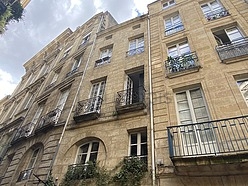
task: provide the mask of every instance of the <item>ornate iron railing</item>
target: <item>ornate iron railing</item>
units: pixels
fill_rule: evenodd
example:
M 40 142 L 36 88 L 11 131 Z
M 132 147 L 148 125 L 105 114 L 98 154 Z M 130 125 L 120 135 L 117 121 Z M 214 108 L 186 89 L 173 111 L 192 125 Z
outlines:
M 35 124 L 31 122 L 32 123 L 30 123 L 19 128 L 16 133 L 12 141 L 12 143 L 19 140 L 19 139 L 24 138 L 25 138 L 31 135 Z
M 146 91 L 144 87 L 142 86 L 141 86 L 136 89 L 132 88 L 117 92 L 116 105 L 117 107 L 121 106 L 125 106 L 130 105 L 137 103 L 144 102 L 145 98 L 145 93 Z
M 228 59 L 236 58 L 236 57 L 248 55 L 248 37 L 244 37 L 246 38 L 240 38 L 231 42 L 223 44 L 224 45 L 216 46 L 216 51 L 217 51 L 219 56 L 222 61 L 224 61 Z
M 89 162 L 85 164 L 73 164 L 68 166 L 68 171 L 66 171 L 72 175 L 74 179 L 75 180 L 79 180 L 83 179 L 92 178 L 94 175 L 95 170 L 96 172 L 96 167 L 94 162 Z
M 95 67 L 100 66 L 104 64 L 110 63 L 110 61 L 111 57 L 109 56 L 102 58 L 96 61 L 95 62 Z
M 36 130 L 39 129 L 50 126 L 52 126 L 56 125 L 60 116 L 61 112 L 61 110 L 57 108 L 52 111 L 41 117 L 41 118 L 36 128 Z
M 24 180 L 28 180 L 30 177 L 32 173 L 33 169 L 29 169 L 21 171 L 19 176 L 17 182 L 20 182 Z
M 183 27 L 182 23 L 181 23 L 177 25 L 173 25 L 172 27 L 166 29 L 165 31 L 165 35 L 169 35 L 180 31 L 184 29 L 184 25 Z
M 78 103 L 75 113 L 74 117 L 90 113 L 94 113 L 95 112 L 100 113 L 101 107 L 101 105 L 103 100 L 101 96 L 97 96 L 86 100 L 80 101 Z
M 206 19 L 209 21 L 217 19 L 223 17 L 230 15 L 228 10 L 227 10 L 223 8 L 215 11 L 213 11 L 209 13 L 205 14 Z
M 175 57 L 167 57 L 169 58 L 165 61 L 165 65 L 168 74 L 178 72 L 184 71 L 195 67 L 199 66 L 197 62 L 198 60 L 198 58 L 195 52 L 193 52 L 191 53 L 185 54 L 181 56 Z
M 248 116 L 239 116 L 241 117 L 229 118 L 220 120 L 216 120 L 207 122 L 197 123 L 186 125 L 182 125 L 167 127 L 170 158 L 178 157 L 207 156 L 205 155 L 212 156 L 226 154 L 235 154 L 244 152 L 248 152 Z
M 144 46 L 142 46 L 128 51 L 126 52 L 126 56 L 130 56 L 142 53 L 143 51 L 144 53 Z
M 55 85 L 56 82 L 52 82 L 54 83 L 51 83 L 45 87 L 45 91 L 51 88 Z
M 66 78 L 72 75 L 78 71 L 78 67 L 72 70 L 66 74 Z

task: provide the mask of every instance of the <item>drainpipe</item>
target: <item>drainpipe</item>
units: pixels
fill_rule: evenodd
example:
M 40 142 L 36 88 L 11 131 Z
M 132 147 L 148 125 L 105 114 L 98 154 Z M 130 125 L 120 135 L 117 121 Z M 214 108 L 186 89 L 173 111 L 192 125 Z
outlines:
M 151 58 L 151 54 L 150 37 L 150 17 L 148 12 L 147 26 L 148 44 L 148 65 L 149 83 L 149 95 L 150 113 L 150 123 L 151 131 L 150 135 L 151 141 L 151 147 L 152 165 L 152 185 L 155 186 L 156 184 L 156 179 L 155 162 L 155 147 L 154 136 L 154 132 L 153 107 L 153 98 L 152 81 L 152 73 Z
M 89 56 L 86 63 L 85 68 L 84 70 L 76 93 L 70 110 L 61 134 L 58 144 L 56 148 L 56 150 L 51 163 L 50 166 L 46 179 L 47 181 L 48 179 L 50 174 L 57 155 L 59 150 L 60 145 L 64 135 L 65 131 L 70 119 L 71 114 L 76 103 L 77 98 L 80 90 L 80 88 L 84 79 L 85 74 L 88 67 L 91 56 L 94 48 L 97 36 L 97 34 L 100 30 L 103 19 L 103 13 L 101 16 L 101 19 L 96 33 L 93 42 Z

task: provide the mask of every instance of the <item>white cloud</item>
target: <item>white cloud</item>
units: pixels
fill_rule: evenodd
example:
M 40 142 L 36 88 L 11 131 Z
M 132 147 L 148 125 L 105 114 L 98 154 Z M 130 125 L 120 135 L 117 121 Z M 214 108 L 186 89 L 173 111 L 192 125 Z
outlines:
M 0 91 L 0 99 L 1 99 L 7 95 L 10 95 L 14 90 L 16 88 L 17 84 L 15 84 L 11 75 L 11 74 L 0 69 L 0 88 L 1 86 Z

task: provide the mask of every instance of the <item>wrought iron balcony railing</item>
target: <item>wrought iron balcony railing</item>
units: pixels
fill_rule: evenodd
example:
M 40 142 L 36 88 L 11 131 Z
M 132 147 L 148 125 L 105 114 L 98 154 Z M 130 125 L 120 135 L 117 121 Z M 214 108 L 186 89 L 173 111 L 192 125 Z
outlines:
M 68 171 L 66 172 L 68 172 L 73 176 L 74 180 L 79 180 L 83 179 L 92 178 L 94 175 L 95 170 L 96 172 L 96 167 L 94 162 L 89 162 L 85 164 L 73 164 L 68 166 Z
M 11 143 L 13 144 L 14 143 L 22 139 L 24 139 L 31 135 L 35 124 L 31 122 L 32 123 L 30 123 L 19 128 L 16 133 Z
M 66 74 L 66 78 L 74 74 L 78 71 L 78 67 L 72 70 Z
M 97 96 L 86 100 L 80 101 L 78 102 L 76 110 L 75 109 L 74 120 L 77 122 L 83 121 L 91 119 L 97 119 L 95 118 L 99 117 L 102 103 L 103 100 L 101 96 Z
M 104 64 L 110 63 L 110 61 L 111 57 L 109 56 L 102 58 L 96 61 L 95 62 L 95 67 L 100 66 Z
M 57 124 L 59 118 L 61 113 L 61 110 L 57 108 L 52 111 L 41 117 L 41 118 L 35 130 L 36 131 L 47 128 L 52 127 Z
M 117 92 L 116 105 L 116 111 L 119 113 L 123 113 L 138 110 L 142 109 L 146 107 L 145 100 L 145 93 L 146 91 L 144 87 L 142 86 L 141 86 L 136 89 L 134 88 L 128 89 L 121 91 Z
M 216 51 L 217 51 L 219 56 L 222 61 L 223 62 L 229 59 L 232 59 L 243 56 L 247 56 L 248 54 L 248 37 L 244 37 L 246 38 L 240 38 L 234 41 L 227 43 L 224 44 L 219 46 L 216 46 Z
M 180 31 L 184 29 L 184 25 L 183 27 L 182 23 L 181 23 L 177 25 L 173 25 L 172 27 L 166 29 L 165 31 L 165 35 L 169 35 Z
M 199 67 L 198 63 L 198 58 L 195 52 L 190 53 L 186 54 L 185 54 L 181 56 L 175 57 L 168 57 L 168 58 L 165 62 L 165 66 L 168 74 L 179 72 L 191 69 L 195 67 Z
M 142 46 L 128 51 L 126 52 L 126 56 L 131 56 L 142 53 L 143 51 L 144 53 L 144 46 Z
M 223 154 L 230 155 L 240 153 L 248 153 L 248 116 L 239 116 L 241 117 L 230 118 L 200 123 L 196 123 L 187 125 L 182 125 L 167 127 L 170 158 L 181 157 L 193 157 L 208 156 L 225 155 Z
M 54 83 L 51 83 L 45 87 L 45 91 L 49 90 L 51 88 L 55 85 L 56 82 L 52 82 Z
M 206 19 L 209 21 L 217 19 L 223 17 L 230 15 L 228 10 L 227 10 L 223 8 L 220 9 L 215 11 L 213 11 L 209 13 L 205 14 Z
M 24 180 L 28 180 L 30 177 L 32 173 L 33 169 L 28 169 L 26 170 L 22 170 L 24 171 L 20 172 L 20 174 L 18 178 L 17 182 L 20 182 Z

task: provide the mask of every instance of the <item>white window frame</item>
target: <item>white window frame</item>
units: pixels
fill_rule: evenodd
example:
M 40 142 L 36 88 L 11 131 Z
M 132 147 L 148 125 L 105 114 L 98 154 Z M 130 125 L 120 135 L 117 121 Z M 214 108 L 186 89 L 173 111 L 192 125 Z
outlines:
M 185 42 L 176 43 L 178 44 L 171 46 L 168 47 L 167 53 L 168 51 L 168 56 L 174 57 L 178 57 L 183 55 L 186 54 L 191 53 L 191 51 L 189 45 L 187 41 L 183 41 Z M 176 53 L 177 51 L 177 55 L 174 55 L 172 56 L 170 51 L 172 48 L 175 49 Z M 188 48 L 188 52 L 184 53 L 183 53 L 181 49 L 184 48 L 182 49 L 187 48 Z M 185 47 L 181 47 L 184 45 L 185 45 Z
M 113 48 L 112 47 L 110 48 L 103 49 L 101 50 L 100 59 L 102 59 L 106 57 L 112 57 L 112 52 Z
M 168 31 L 170 29 L 173 31 L 169 33 L 166 32 L 165 34 L 168 35 L 175 33 L 183 29 L 183 25 L 181 18 L 179 14 L 179 13 L 175 14 L 175 15 L 165 18 L 164 22 L 165 30 L 166 31 Z M 169 20 L 171 24 L 171 27 L 168 27 L 167 29 L 166 24 Z M 182 28 L 181 28 L 178 30 L 174 29 L 178 26 L 182 26 Z M 180 21 L 175 23 L 175 18 L 178 17 L 179 20 Z
M 71 71 L 73 71 L 77 70 L 80 65 L 82 60 L 82 56 L 79 56 L 81 57 L 76 58 L 72 66 Z
M 202 4 L 201 3 L 201 8 L 204 15 L 206 16 L 210 13 L 212 13 L 216 11 L 220 10 L 224 8 L 222 4 L 217 0 L 212 0 L 214 1 L 210 1 L 206 3 Z M 216 9 L 213 9 L 212 3 L 213 3 L 215 2 L 220 6 Z M 204 12 L 203 6 L 207 6 L 210 10 L 209 12 Z
M 77 155 L 75 160 L 75 164 L 81 164 L 82 159 L 82 155 L 86 154 L 86 158 L 84 164 L 84 165 L 88 164 L 86 163 L 89 162 L 91 154 L 96 153 L 97 153 L 97 158 L 98 156 L 100 146 L 100 142 L 98 141 L 91 141 L 87 143 L 85 143 L 80 146 L 79 147 L 77 151 Z M 85 145 L 86 145 L 89 144 L 88 148 L 86 153 L 80 153 L 80 148 Z M 91 149 L 92 150 L 93 143 L 98 143 L 98 149 L 97 151 L 93 151 L 92 153 Z M 97 162 L 97 159 L 96 160 Z
M 84 45 L 89 41 L 91 33 L 87 33 L 89 34 L 86 34 L 83 38 L 80 46 Z
M 141 131 L 139 132 L 129 133 L 129 142 L 128 155 L 131 156 L 132 156 L 131 153 L 131 147 L 133 146 L 137 146 L 137 152 L 136 156 L 141 157 L 146 157 L 148 156 L 148 151 L 147 153 L 146 155 L 141 155 L 141 145 L 146 144 L 146 147 L 147 145 L 147 131 Z M 133 144 L 131 144 L 131 135 L 137 135 L 137 143 Z M 146 133 L 146 142 L 141 142 L 141 135 L 144 133 Z M 148 148 L 148 147 L 147 148 L 147 152 L 148 150 Z
M 40 148 L 38 148 L 34 150 L 32 154 L 32 156 L 29 161 L 29 163 L 27 167 L 27 169 L 33 169 L 34 168 L 38 158 L 40 152 Z M 36 154 L 34 153 L 37 152 Z
M 175 0 L 169 0 L 162 3 L 162 9 L 166 9 L 170 7 L 175 5 L 176 4 Z
M 39 120 L 41 115 L 44 108 L 44 104 L 40 104 L 39 106 L 38 104 L 38 107 L 34 116 L 32 120 L 32 122 L 33 124 L 37 124 L 38 120 Z
M 144 36 L 143 36 L 141 37 L 140 37 L 133 39 L 129 41 L 129 51 L 132 50 L 139 48 L 144 47 Z
M 55 72 L 55 73 L 50 84 L 52 84 L 56 82 L 58 78 L 59 74 L 60 73 Z
M 55 107 L 61 110 L 59 111 L 62 111 L 69 95 L 70 91 L 70 89 L 66 89 L 62 91 L 61 91 L 59 99 L 57 103 L 57 107 Z
M 239 90 L 241 93 L 243 98 L 246 103 L 247 107 L 248 105 L 248 79 L 239 79 L 241 80 L 237 80 L 236 82 L 238 86 Z M 240 86 L 243 82 L 245 84 L 243 88 L 245 88 L 245 90 L 242 90 Z M 247 94 L 247 98 L 246 95 L 245 94 Z
M 23 109 L 27 109 L 31 103 L 32 100 L 34 96 L 34 94 L 30 93 L 28 93 L 24 100 Z

